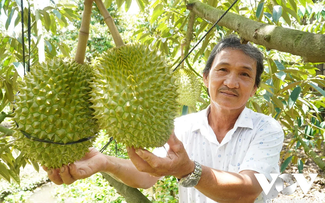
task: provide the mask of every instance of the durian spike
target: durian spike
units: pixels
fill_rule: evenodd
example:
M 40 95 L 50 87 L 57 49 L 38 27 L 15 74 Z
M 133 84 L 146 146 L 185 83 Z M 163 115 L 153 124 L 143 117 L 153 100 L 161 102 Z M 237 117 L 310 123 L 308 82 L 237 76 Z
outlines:
M 95 2 L 100 11 L 100 12 L 102 15 L 106 24 L 108 27 L 111 33 L 116 46 L 117 47 L 123 46 L 124 44 L 124 43 L 120 35 L 114 22 L 112 17 L 111 17 L 109 13 L 105 7 L 102 0 L 95 0 Z
M 77 63 L 82 64 L 84 63 L 85 54 L 86 52 L 87 43 L 89 35 L 89 28 L 91 16 L 93 0 L 84 0 L 84 9 L 82 19 L 81 27 L 79 31 L 78 39 L 77 52 L 76 50 L 75 60 Z

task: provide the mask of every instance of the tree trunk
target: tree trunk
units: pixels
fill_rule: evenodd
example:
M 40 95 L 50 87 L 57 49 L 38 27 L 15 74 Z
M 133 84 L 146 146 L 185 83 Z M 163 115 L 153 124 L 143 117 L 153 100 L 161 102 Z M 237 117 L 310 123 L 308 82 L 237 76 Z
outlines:
M 280 27 L 274 25 L 270 25 L 255 21 L 239 15 L 229 12 L 224 17 L 217 25 L 223 26 L 235 31 L 244 39 L 253 43 L 265 46 L 268 49 L 273 49 L 301 56 L 305 62 L 325 62 L 325 35 L 319 34 L 315 34 L 292 29 Z M 187 4 L 187 9 L 193 11 L 198 16 L 213 23 L 226 11 L 214 8 L 206 4 L 199 2 L 195 2 Z

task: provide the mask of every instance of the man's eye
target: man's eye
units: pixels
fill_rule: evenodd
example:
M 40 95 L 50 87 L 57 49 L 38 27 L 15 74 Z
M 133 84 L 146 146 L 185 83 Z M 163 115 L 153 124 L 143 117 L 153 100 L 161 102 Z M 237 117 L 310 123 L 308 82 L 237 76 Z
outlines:
M 248 73 L 242 73 L 243 76 L 251 77 L 250 76 Z

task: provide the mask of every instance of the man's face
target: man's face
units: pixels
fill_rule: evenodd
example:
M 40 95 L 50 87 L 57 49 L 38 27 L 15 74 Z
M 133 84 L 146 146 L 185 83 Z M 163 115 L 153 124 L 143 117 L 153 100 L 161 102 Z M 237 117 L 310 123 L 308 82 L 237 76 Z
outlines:
M 209 88 L 209 92 L 211 100 L 211 104 L 224 108 L 231 110 L 242 110 L 245 106 L 249 98 L 255 94 L 257 87 L 255 86 L 256 68 L 256 61 L 245 54 L 241 50 L 237 50 L 229 48 L 226 48 L 219 52 L 216 56 L 213 62 L 208 76 L 204 75 L 204 82 L 206 87 Z

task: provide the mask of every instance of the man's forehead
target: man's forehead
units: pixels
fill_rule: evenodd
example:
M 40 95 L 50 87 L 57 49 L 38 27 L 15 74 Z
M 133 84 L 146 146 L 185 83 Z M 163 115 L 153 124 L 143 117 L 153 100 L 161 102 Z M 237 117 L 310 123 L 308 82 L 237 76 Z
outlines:
M 255 68 L 256 70 L 257 63 L 256 59 L 253 58 L 248 55 L 241 50 L 239 49 L 226 48 L 220 51 L 220 52 L 216 54 L 212 64 L 212 67 L 214 67 L 217 65 L 230 65 L 232 61 L 232 59 L 231 57 L 233 56 L 234 52 L 240 52 L 248 58 L 253 61 L 254 61 L 254 68 L 250 66 L 243 66 L 243 68 L 249 70 L 254 71 Z M 217 63 L 219 64 L 216 64 Z

